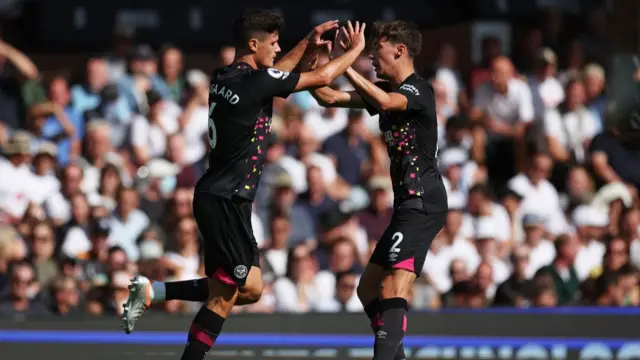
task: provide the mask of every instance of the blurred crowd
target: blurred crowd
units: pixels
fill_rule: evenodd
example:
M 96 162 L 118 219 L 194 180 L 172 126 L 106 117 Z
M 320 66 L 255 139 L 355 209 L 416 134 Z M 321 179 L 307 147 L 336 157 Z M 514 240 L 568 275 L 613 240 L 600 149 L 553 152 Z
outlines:
M 546 28 L 530 28 L 509 55 L 498 38 L 486 37 L 482 42 L 482 59 L 469 73 L 458 70 L 455 45 L 443 43 L 438 61 L 432 69 L 417 69 L 433 81 L 439 127 L 439 166 L 448 190 L 450 211 L 445 228 L 437 235 L 412 295 L 413 309 L 478 308 L 490 306 L 541 307 L 580 305 L 639 306 L 640 226 L 640 151 L 624 138 L 626 130 L 607 121 L 606 88 L 609 53 L 603 12 L 594 11 L 584 32 L 570 39 L 550 22 Z M 136 273 L 164 281 L 202 278 L 201 240 L 192 214 L 193 188 L 208 166 L 208 75 L 200 69 L 185 69 L 181 49 L 171 45 L 158 50 L 136 42 L 123 27 L 111 52 L 90 58 L 80 78 L 66 72 L 43 76 L 28 56 L 4 41 L 0 45 L 0 317 L 52 314 L 118 315 L 128 294 L 128 280 Z M 378 118 L 363 111 L 320 107 L 308 92 L 274 100 L 274 120 L 263 174 L 252 217 L 252 226 L 259 245 L 266 288 L 261 302 L 236 311 L 255 312 L 363 311 L 355 293 L 359 278 L 375 245 L 391 219 L 393 200 L 386 147 L 378 128 Z M 197 311 L 199 305 L 174 301 L 159 305 L 157 310 L 175 313 Z M 372 80 L 376 80 L 369 60 L 364 57 L 353 66 Z M 217 67 L 233 62 L 234 48 L 221 48 Z M 346 79 L 340 79 L 332 86 L 348 89 Z

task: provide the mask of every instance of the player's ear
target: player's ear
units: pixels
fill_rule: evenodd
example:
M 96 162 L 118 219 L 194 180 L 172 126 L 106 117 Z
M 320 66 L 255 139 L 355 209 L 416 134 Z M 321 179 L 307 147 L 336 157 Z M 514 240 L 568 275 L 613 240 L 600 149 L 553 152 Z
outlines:
M 407 49 L 406 45 L 402 44 L 398 44 L 397 46 L 396 44 L 396 49 L 395 58 L 397 59 L 407 53 Z
M 248 43 L 249 47 L 249 49 L 253 52 L 257 52 L 258 47 L 259 43 L 259 40 L 256 38 L 251 38 Z

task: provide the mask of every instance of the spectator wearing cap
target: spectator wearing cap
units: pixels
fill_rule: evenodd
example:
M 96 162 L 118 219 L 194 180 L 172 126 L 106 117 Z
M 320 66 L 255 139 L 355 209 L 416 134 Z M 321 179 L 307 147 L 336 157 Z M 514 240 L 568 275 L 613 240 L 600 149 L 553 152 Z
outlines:
M 24 118 L 25 112 L 21 90 L 23 83 L 23 79 L 27 81 L 37 79 L 39 73 L 35 64 L 23 53 L 4 41 L 0 39 L 0 134 L 9 129 L 14 130 L 25 127 Z M 15 69 L 22 76 L 16 76 Z
M 167 100 L 171 100 L 171 91 L 167 85 L 157 72 L 158 70 L 158 59 L 152 48 L 149 45 L 143 44 L 135 48 L 130 56 L 128 74 L 120 78 L 118 85 L 120 89 L 127 98 L 132 110 L 136 110 L 140 111 L 144 110 L 144 99 L 139 98 L 148 90 L 153 90 L 158 93 L 161 97 Z
M 535 58 L 534 74 L 527 80 L 531 90 L 534 107 L 534 118 L 540 120 L 544 118 L 546 112 L 555 108 L 564 101 L 565 95 L 564 89 L 560 83 L 556 78 L 557 64 L 557 59 L 556 55 L 552 49 L 546 47 L 538 49 Z
M 525 245 L 520 245 L 515 248 L 510 257 L 513 272 L 509 278 L 498 286 L 494 299 L 493 306 L 521 307 L 525 307 L 532 295 L 534 285 L 530 275 L 528 273 L 530 254 L 529 248 Z
M 476 184 L 470 188 L 467 203 L 467 212 L 464 217 L 462 231 L 463 236 L 470 238 L 473 237 L 473 229 L 479 218 L 489 218 L 495 227 L 497 238 L 501 243 L 505 243 L 501 247 L 508 245 L 511 240 L 510 223 L 509 215 L 503 207 L 492 200 L 492 193 L 489 187 L 484 184 Z
M 14 134 L 3 148 L 4 158 L 0 158 L 0 201 L 0 215 L 7 216 L 9 221 L 16 221 L 23 216 L 30 202 L 38 200 L 37 193 L 32 190 L 38 187 L 39 185 L 29 167 L 29 163 L 32 152 L 31 143 L 31 136 L 25 132 L 19 131 Z
M 118 192 L 116 209 L 110 218 L 112 231 L 109 238 L 110 245 L 118 245 L 126 251 L 128 257 L 135 261 L 139 258 L 139 251 L 136 244 L 138 238 L 150 224 L 149 219 L 146 214 L 139 209 L 139 196 L 137 192 L 134 188 L 121 187 Z
M 509 180 L 508 186 L 515 190 L 523 196 L 522 208 L 528 212 L 532 211 L 541 214 L 548 214 L 549 218 L 554 217 L 564 219 L 564 215 L 560 204 L 560 200 L 558 192 L 548 179 L 549 179 L 552 173 L 553 165 L 553 160 L 547 153 L 539 152 L 530 156 L 529 164 L 524 171 Z
M 581 164 L 588 160 L 588 150 L 591 140 L 599 132 L 597 121 L 585 106 L 585 88 L 582 80 L 572 80 L 567 86 L 567 98 L 558 111 L 554 110 L 548 111 L 544 119 L 546 136 L 549 143 L 550 154 L 556 162 L 557 176 L 556 182 L 562 190 L 568 169 L 571 164 Z
M 607 104 L 606 96 L 604 92 L 606 83 L 606 76 L 604 68 L 597 64 L 592 63 L 585 66 L 583 76 L 585 84 L 586 96 L 586 105 L 598 125 L 597 132 L 601 132 L 604 127 Z
M 71 102 L 75 110 L 82 114 L 95 109 L 100 105 L 101 99 L 100 95 L 105 87 L 109 82 L 109 77 L 106 59 L 99 57 L 91 57 L 87 62 L 84 83 L 74 85 L 71 89 Z
M 382 236 L 391 220 L 393 210 L 391 197 L 392 197 L 392 185 L 389 177 L 385 176 L 373 176 L 369 181 L 367 185 L 369 192 L 369 206 L 358 214 L 359 223 L 366 229 L 368 239 L 370 243 L 376 243 Z
M 601 241 L 604 237 L 608 222 L 606 214 L 589 205 L 580 205 L 573 212 L 572 220 L 576 228 L 576 234 L 580 242 L 580 247 L 575 262 L 575 267 L 579 280 L 584 281 L 592 270 L 602 264 L 603 259 L 606 249 L 604 245 Z
M 185 139 L 186 146 L 183 161 L 187 164 L 192 164 L 206 156 L 210 145 L 208 138 L 208 117 L 209 107 L 208 102 L 209 80 L 205 73 L 199 70 L 190 70 L 187 74 L 187 82 L 192 90 L 190 95 L 187 100 L 184 110 L 178 119 L 180 130 Z M 207 141 L 202 141 L 205 137 Z
M 366 131 L 364 125 L 362 112 L 350 112 L 347 125 L 345 129 L 339 133 L 328 138 L 323 146 L 322 152 L 328 155 L 333 160 L 339 175 L 352 185 L 359 183 L 361 180 L 363 166 L 371 148 L 365 137 Z
M 489 264 L 493 272 L 492 283 L 495 284 L 499 284 L 506 280 L 509 277 L 510 271 L 508 267 L 499 255 L 497 241 L 496 239 L 498 236 L 496 228 L 491 218 L 480 218 L 476 223 L 474 236 L 480 263 L 476 263 L 470 268 L 479 270 L 479 265 L 483 263 Z M 490 296 L 492 297 L 495 290 L 495 286 Z
M 550 275 L 553 281 L 558 300 L 558 305 L 563 306 L 574 304 L 579 296 L 579 289 L 580 283 L 574 266 L 576 256 L 578 251 L 579 243 L 578 239 L 574 235 L 568 234 L 563 234 L 557 238 L 555 244 L 556 256 L 552 263 L 538 270 L 539 273 Z
M 462 148 L 454 147 L 449 147 L 439 153 L 438 158 L 439 167 L 443 176 L 445 187 L 449 195 L 455 192 L 466 194 L 471 186 L 475 184 L 475 177 L 478 166 L 474 161 L 469 161 L 467 151 Z
M 529 249 L 529 259 L 526 274 L 528 278 L 532 278 L 539 269 L 551 263 L 557 254 L 553 243 L 545 238 L 545 224 L 547 220 L 543 215 L 534 212 L 524 213 L 522 220 L 522 226 L 524 230 L 524 243 Z
M 182 51 L 174 46 L 169 46 L 163 50 L 161 58 L 161 76 L 169 89 L 172 100 L 178 104 L 182 104 L 186 88 L 186 82 L 183 73 L 184 68 Z
M 533 102 L 531 92 L 527 84 L 523 81 L 514 77 L 514 70 L 511 61 L 505 57 L 499 57 L 493 60 L 491 81 L 481 86 L 475 94 L 471 116 L 471 121 L 483 127 L 486 134 L 486 141 L 481 133 L 476 132 L 473 145 L 475 154 L 485 154 L 482 150 L 486 144 L 486 156 L 482 156 L 481 160 L 486 159 L 490 178 L 498 189 L 502 186 L 516 173 L 516 160 L 519 166 L 524 160 L 524 134 L 534 118 Z

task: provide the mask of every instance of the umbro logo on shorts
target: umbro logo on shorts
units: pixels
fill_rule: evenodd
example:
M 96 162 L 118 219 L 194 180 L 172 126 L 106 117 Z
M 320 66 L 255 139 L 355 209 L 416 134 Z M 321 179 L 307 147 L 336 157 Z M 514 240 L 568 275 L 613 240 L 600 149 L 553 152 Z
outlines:
M 235 267 L 234 271 L 234 275 L 239 279 L 243 279 L 247 276 L 248 272 L 248 268 L 245 266 L 243 265 L 239 265 Z

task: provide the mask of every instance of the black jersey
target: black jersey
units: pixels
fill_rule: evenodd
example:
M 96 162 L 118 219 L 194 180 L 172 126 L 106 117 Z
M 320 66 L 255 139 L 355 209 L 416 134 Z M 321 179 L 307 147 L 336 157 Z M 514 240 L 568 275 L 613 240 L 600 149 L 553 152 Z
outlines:
M 443 194 L 439 191 L 442 180 L 437 167 L 437 121 L 433 88 L 429 82 L 414 73 L 410 76 L 396 89 L 392 89 L 389 82 L 377 82 L 376 85 L 387 92 L 394 92 L 402 94 L 407 98 L 407 110 L 400 112 L 384 112 L 379 115 L 379 126 L 384 135 L 389 156 L 391 161 L 390 170 L 396 204 L 408 198 L 415 197 L 423 198 L 425 205 L 432 203 L 436 207 L 441 207 Z M 366 108 L 372 116 L 379 112 L 369 104 Z M 446 206 L 446 194 L 444 194 L 444 206 Z
M 212 76 L 209 94 L 209 137 L 211 150 L 209 156 L 209 168 L 196 187 L 196 192 L 206 192 L 225 198 L 236 196 L 253 201 L 262 171 L 267 144 L 267 136 L 270 131 L 272 116 L 273 97 L 286 97 L 294 91 L 299 79 L 299 74 L 284 72 L 273 68 L 256 70 L 245 63 L 236 63 L 216 71 Z

